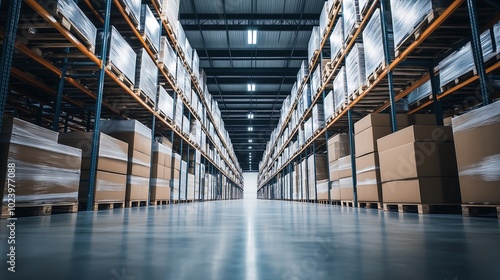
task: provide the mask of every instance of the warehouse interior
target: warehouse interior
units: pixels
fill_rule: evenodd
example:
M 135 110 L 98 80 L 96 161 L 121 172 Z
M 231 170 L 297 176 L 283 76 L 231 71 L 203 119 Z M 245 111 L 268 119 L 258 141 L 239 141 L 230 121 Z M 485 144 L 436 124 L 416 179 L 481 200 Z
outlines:
M 1 279 L 369 279 L 497 279 L 500 269 L 493 264 L 500 255 L 500 145 L 500 3 L 495 0 L 213 0 L 0 0 L 0 181 L 4 181 L 0 225 Z

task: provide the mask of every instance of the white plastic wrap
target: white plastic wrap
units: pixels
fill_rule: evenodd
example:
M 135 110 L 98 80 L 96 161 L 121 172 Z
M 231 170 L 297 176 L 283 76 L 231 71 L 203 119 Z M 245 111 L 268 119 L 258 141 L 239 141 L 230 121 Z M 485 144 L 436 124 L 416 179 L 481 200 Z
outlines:
M 183 116 L 182 131 L 184 134 L 189 135 L 190 131 L 190 123 L 187 117 Z
M 412 104 L 432 94 L 432 88 L 431 83 L 432 82 L 428 81 L 413 91 L 408 95 L 408 104 Z
M 371 5 L 371 3 L 374 1 L 372 0 L 358 0 L 360 14 L 362 15 L 366 14 L 367 11 Z
M 365 64 L 365 69 L 366 79 L 381 65 L 385 63 L 386 59 L 384 49 L 380 9 L 376 9 L 366 26 L 363 32 L 363 37 Z M 394 54 L 393 48 L 393 44 L 392 35 L 389 38 L 389 53 Z M 388 58 L 392 60 L 393 56 Z
M 174 117 L 174 123 L 180 128 L 182 128 L 183 112 L 184 106 L 181 98 L 178 96 L 176 100 L 175 112 Z
M 312 30 L 308 46 L 308 59 L 309 63 L 311 63 L 314 57 L 315 52 L 319 51 L 321 40 L 320 32 L 320 28 L 319 26 L 315 26 Z
M 320 38 L 321 39 L 326 32 L 328 27 L 329 19 L 329 15 L 328 2 L 325 2 L 324 6 L 321 12 L 320 19 L 320 24 L 319 28 L 320 34 L 319 32 Z
M 435 8 L 439 7 L 440 0 L 390 0 L 392 18 L 392 22 L 394 27 L 394 42 L 397 49 L 414 30 L 417 25 Z
M 180 3 L 180 0 L 159 0 L 161 3 L 160 7 L 162 19 L 166 19 L 171 26 L 174 31 L 177 30 L 178 19 Z
M 155 63 L 143 47 L 139 52 L 137 56 L 137 66 L 136 75 L 135 88 L 138 89 L 149 97 L 153 103 L 156 103 L 156 98 L 158 83 L 158 69 Z
M 310 118 L 308 120 L 304 122 L 304 135 L 305 141 L 306 141 L 312 137 L 313 133 L 313 120 L 314 119 Z
M 333 85 L 334 102 L 335 106 L 335 111 L 337 111 L 341 109 L 343 105 L 346 105 L 348 101 L 347 90 L 346 76 L 346 72 L 345 67 L 342 67 L 334 80 Z
M 54 15 L 61 14 L 64 18 L 70 22 L 72 26 L 78 30 L 78 34 L 83 37 L 84 40 L 93 46 L 97 45 L 96 44 L 97 29 L 91 21 L 73 0 L 55 0 L 57 3 L 57 11 L 55 11 Z
M 309 73 L 309 69 L 308 64 L 306 61 L 302 61 L 301 67 L 297 75 L 297 88 L 299 89 L 302 84 L 303 80 L 307 77 Z
M 192 62 L 193 50 L 190 43 L 188 39 L 186 37 L 186 40 L 184 44 L 184 52 L 187 64 L 191 69 L 192 65 Z
M 321 104 L 317 104 L 313 107 L 312 114 L 312 118 L 313 122 L 312 127 L 313 132 L 315 132 L 320 129 L 324 127 L 325 122 L 324 119 L 325 119 L 323 105 Z
M 346 75 L 347 87 L 348 95 L 350 96 L 361 86 L 365 84 L 365 70 L 364 51 L 362 43 L 356 43 L 351 50 L 346 59 Z
M 311 97 L 311 93 L 309 84 L 306 84 L 303 90 L 302 94 L 302 98 L 304 107 L 304 111 L 308 109 L 311 105 L 312 102 Z
M 163 36 L 161 37 L 160 46 L 160 52 L 158 61 L 163 64 L 175 80 L 177 76 L 177 56 L 175 52 L 168 41 L 167 37 Z
M 439 75 L 440 79 L 440 85 L 444 86 L 448 84 L 455 79 L 468 72 L 476 69 L 470 41 L 466 45 L 459 50 L 451 54 L 439 63 L 438 68 L 440 71 Z M 487 30 L 480 35 L 483 54 L 483 61 L 487 61 L 494 55 L 491 36 L 490 30 Z
M 152 50 L 156 55 L 160 49 L 160 40 L 161 32 L 159 23 L 147 4 L 143 4 L 141 8 L 141 22 L 140 27 L 141 35 L 145 37 L 151 44 L 153 48 Z
M 136 120 L 105 120 L 101 119 L 100 124 L 100 130 L 106 134 L 124 132 L 133 132 L 138 133 L 147 138 L 151 140 L 151 131 L 148 127 Z
M 334 100 L 334 95 L 333 91 L 331 91 L 325 96 L 324 103 L 324 108 L 325 118 L 326 120 L 333 116 L 335 111 Z
M 493 27 L 493 34 L 494 32 L 493 38 L 495 39 L 496 51 L 495 53 L 498 54 L 500 54 L 500 21 L 498 21 Z
M 177 24 L 177 30 L 176 34 L 177 38 L 177 43 L 181 49 L 181 50 L 186 56 L 185 51 L 185 43 L 187 42 L 185 32 L 181 23 L 179 21 Z
M 113 25 L 110 33 L 110 40 L 108 58 L 108 63 L 112 65 L 132 83 L 136 82 L 135 81 L 136 63 L 136 53 L 119 33 Z
M 200 76 L 199 61 L 199 57 L 197 51 L 194 49 L 193 48 L 192 55 L 192 59 L 191 68 L 194 75 L 199 84 L 200 84 Z
M 344 37 L 343 22 L 342 20 L 338 20 L 333 29 L 332 33 L 330 37 L 330 42 L 331 56 L 332 60 L 338 56 L 342 51 L 344 47 Z
M 315 98 L 315 97 L 322 85 L 321 72 L 321 67 L 318 66 L 314 72 L 311 78 L 311 90 L 313 97 L 311 98 Z
M 162 86 L 159 86 L 159 90 L 158 107 L 159 111 L 163 113 L 172 120 L 174 119 L 174 103 L 173 99 Z
M 358 4 L 358 0 L 345 0 L 342 2 L 343 12 L 342 16 L 344 27 L 344 41 L 346 41 L 350 34 L 352 34 L 355 29 L 358 25 L 360 20 L 360 16 Z
M 461 116 L 456 117 L 452 119 L 452 125 L 453 133 L 458 133 L 465 132 L 470 130 L 493 125 L 500 122 L 500 103 L 498 101 L 483 107 L 476 109 L 465 114 Z

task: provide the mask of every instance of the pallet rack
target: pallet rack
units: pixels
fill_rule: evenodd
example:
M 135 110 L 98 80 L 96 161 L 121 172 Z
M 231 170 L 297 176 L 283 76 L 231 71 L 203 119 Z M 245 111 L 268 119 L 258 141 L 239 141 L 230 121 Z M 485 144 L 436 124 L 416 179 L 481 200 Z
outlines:
M 321 51 L 315 55 L 307 78 L 298 86 L 299 90 L 290 110 L 277 134 L 274 142 L 270 144 L 259 167 L 258 197 L 268 199 L 283 199 L 283 197 L 274 197 L 274 186 L 281 180 L 280 188 L 288 188 L 293 192 L 295 182 L 292 175 L 295 162 L 299 163 L 309 155 L 326 151 L 326 142 L 330 136 L 340 132 L 349 131 L 351 150 L 352 174 L 356 174 L 355 165 L 355 150 L 353 132 L 353 123 L 369 113 L 379 113 L 390 109 L 393 133 L 397 130 L 396 115 L 396 102 L 406 96 L 421 85 L 430 80 L 433 85 L 432 98 L 416 107 L 409 110 L 408 115 L 426 110 L 435 114 L 437 123 L 443 124 L 443 109 L 453 110 L 452 106 L 445 108 L 440 100 L 444 100 L 449 104 L 460 104 L 460 99 L 474 91 L 474 87 L 479 87 L 480 95 L 476 103 L 488 104 L 490 97 L 487 87 L 486 74 L 491 74 L 499 69 L 500 63 L 498 55 L 486 68 L 481 57 L 480 48 L 479 31 L 489 28 L 500 19 L 500 13 L 483 2 L 477 3 L 473 0 L 454 0 L 430 21 L 420 29 L 414 41 L 407 43 L 398 49 L 395 59 L 385 61 L 386 66 L 381 68 L 365 89 L 340 112 L 336 116 L 325 120 L 324 127 L 318 131 L 282 164 L 278 165 L 277 160 L 297 136 L 299 129 L 310 115 L 314 104 L 322 104 L 326 94 L 326 86 L 333 81 L 353 45 L 360 39 L 360 35 L 373 13 L 380 7 L 381 15 L 386 14 L 387 0 L 374 0 L 366 7 L 364 15 L 352 37 L 346 42 L 340 57 L 332 62 L 329 77 L 322 77 L 323 85 L 309 107 L 301 117 L 289 136 L 279 148 L 278 143 L 286 128 L 307 84 L 311 79 L 313 71 L 328 52 L 325 47 L 333 26 L 341 18 L 342 2 L 337 0 L 338 5 L 334 5 L 330 16 L 331 20 L 326 33 L 321 40 Z M 461 47 L 468 38 L 464 30 L 472 30 L 472 46 L 477 73 L 440 93 L 436 78 L 439 73 L 434 68 L 439 61 L 448 54 Z M 386 20 L 381 20 L 385 54 L 388 58 L 388 31 Z M 354 194 L 353 205 L 358 205 L 356 191 L 356 176 L 353 176 Z M 289 186 L 283 186 L 283 177 L 290 175 Z M 301 195 L 303 201 L 318 202 L 317 197 L 304 199 Z M 329 193 L 328 204 L 333 203 Z M 431 104 L 435 105 L 431 110 L 427 108 Z M 301 182 L 300 191 L 305 192 Z M 450 47 L 450 40 L 455 43 Z M 292 192 L 288 200 L 293 198 Z M 282 189 L 277 193 L 284 193 Z M 477 21 L 480 17 L 482 22 Z
M 197 166 L 188 160 L 196 152 L 201 153 L 201 162 L 206 168 L 205 172 L 216 178 L 217 186 L 212 194 L 204 194 L 205 179 L 200 177 L 204 172 L 196 169 L 195 174 L 200 182 L 197 201 L 220 199 L 235 199 L 242 198 L 243 190 L 241 169 L 232 149 L 231 143 L 226 141 L 220 127 L 216 126 L 215 118 L 191 69 L 187 67 L 192 80 L 192 86 L 206 109 L 206 113 L 217 134 L 212 136 L 202 120 L 201 113 L 196 111 L 185 96 L 192 94 L 182 92 L 177 86 L 172 75 L 157 62 L 155 54 L 128 15 L 128 11 L 119 0 L 106 0 L 102 7 L 96 7 L 91 0 L 79 1 L 79 6 L 98 28 L 105 34 L 109 34 L 111 25 L 115 26 L 135 51 L 143 47 L 159 69 L 159 84 L 164 86 L 173 98 L 175 107 L 177 99 L 181 99 L 189 121 L 196 119 L 201 123 L 202 130 L 207 138 L 208 148 L 213 150 L 213 157 L 207 151 L 184 134 L 150 102 L 134 92 L 132 88 L 105 64 L 108 45 L 106 41 L 94 51 L 78 38 L 49 13 L 46 6 L 35 0 L 9 0 L 7 15 L 0 28 L 0 36 L 3 40 L 0 88 L 0 117 L 5 113 L 23 118 L 57 131 L 70 129 L 94 132 L 92 152 L 91 182 L 95 182 L 99 124 L 101 118 L 118 119 L 136 119 L 151 128 L 153 140 L 156 136 L 167 136 L 173 144 L 173 150 L 188 162 L 188 166 Z M 162 28 L 162 34 L 168 37 L 178 56 L 183 59 L 184 68 L 190 64 L 181 55 L 172 28 Z M 159 19 L 156 2 L 152 0 L 148 5 L 162 27 L 167 27 L 166 21 Z M 90 188 L 87 209 L 92 211 L 93 203 L 92 198 L 95 187 L 93 183 Z M 30 93 L 30 90 L 37 90 L 37 94 Z M 226 197 L 222 197 L 222 193 L 230 193 Z M 178 199 L 171 196 L 171 201 Z

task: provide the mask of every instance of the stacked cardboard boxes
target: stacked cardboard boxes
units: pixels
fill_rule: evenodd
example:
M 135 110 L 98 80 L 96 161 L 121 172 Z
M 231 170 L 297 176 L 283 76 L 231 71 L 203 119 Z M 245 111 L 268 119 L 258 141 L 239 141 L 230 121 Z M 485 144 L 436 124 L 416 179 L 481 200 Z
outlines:
M 97 165 L 97 171 L 95 181 L 95 187 L 93 199 L 95 204 L 119 203 L 125 202 L 127 173 L 128 155 L 128 145 L 129 144 L 100 132 Z M 82 207 L 87 203 L 89 190 L 91 157 L 92 147 L 93 132 L 72 132 L 59 135 L 59 143 L 77 148 L 82 148 L 82 157 L 81 174 L 79 188 L 79 202 Z
M 9 200 L 8 183 L 14 184 L 16 193 L 15 202 L 17 206 L 29 204 L 35 205 L 40 204 L 63 203 L 77 203 L 81 163 L 81 150 L 57 143 L 58 133 L 42 128 L 19 119 L 6 117 L 3 122 L 0 141 L 0 179 L 4 182 L 2 206 L 2 217 L 8 216 L 7 207 Z M 6 182 L 11 178 L 16 182 Z
M 152 141 L 151 136 L 151 130 L 141 123 L 135 120 L 101 120 L 101 131 L 113 137 L 128 143 L 128 159 L 127 176 L 126 195 L 125 199 L 126 203 L 138 201 L 147 201 L 148 199 L 150 174 L 151 152 Z
M 384 203 L 435 204 L 457 204 L 461 201 L 452 129 L 444 126 L 428 126 L 414 125 L 379 139 L 377 142 L 379 150 L 383 198 Z
M 310 182 L 308 186 L 309 188 L 309 200 L 328 200 L 328 173 L 327 154 L 311 154 L 308 159 L 308 181 Z
M 165 139 L 164 144 L 160 143 L 154 143 L 153 145 L 151 178 L 150 199 L 151 202 L 161 201 L 165 201 L 170 200 L 170 182 L 172 170 L 172 145 Z
M 500 128 L 500 102 L 496 102 L 487 106 L 472 111 L 452 119 L 452 126 L 455 142 L 455 146 L 458 168 L 462 203 L 467 204 L 481 204 L 500 205 L 500 147 L 498 143 Z
M 330 179 L 330 183 L 331 187 L 330 194 L 332 200 L 341 200 L 341 193 L 339 181 L 340 180 L 339 173 L 339 159 L 347 157 L 350 155 L 350 145 L 349 138 L 348 134 L 342 134 L 338 134 L 332 137 L 328 141 L 328 162 Z M 342 182 L 346 182 L 345 178 Z M 344 158 L 343 162 L 346 160 Z M 346 192 L 346 190 L 343 191 Z

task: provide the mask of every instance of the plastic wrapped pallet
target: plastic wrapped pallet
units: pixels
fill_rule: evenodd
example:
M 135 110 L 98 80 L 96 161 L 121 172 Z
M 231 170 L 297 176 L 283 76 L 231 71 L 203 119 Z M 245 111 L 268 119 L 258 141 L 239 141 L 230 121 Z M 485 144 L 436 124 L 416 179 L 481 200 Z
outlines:
M 408 104 L 412 104 L 415 103 L 432 94 L 432 90 L 431 81 L 428 81 L 413 91 L 408 95 Z
M 156 18 L 151 11 L 147 4 L 143 4 L 141 8 L 141 21 L 140 30 L 141 34 L 151 45 L 153 49 L 152 50 L 155 54 L 159 52 L 160 48 L 159 43 L 160 45 L 160 39 L 161 33 L 160 26 Z
M 435 8 L 440 8 L 440 3 L 446 1 L 436 0 L 420 0 L 416 1 L 402 0 L 391 0 L 390 3 L 391 7 L 392 21 L 394 28 L 394 42 L 397 49 L 426 16 L 427 17 Z
M 184 54 L 185 56 L 185 44 L 187 40 L 186 39 L 186 35 L 182 25 L 178 20 L 177 25 L 177 30 L 176 34 L 177 38 L 177 43 L 181 50 Z
M 180 97 L 178 96 L 176 100 L 175 109 L 174 119 L 174 123 L 180 128 L 182 128 L 183 112 L 184 106 L 182 101 Z
M 308 76 L 309 72 L 309 69 L 308 64 L 306 61 L 302 61 L 302 62 L 301 66 L 297 75 L 297 87 L 299 90 L 301 86 L 304 79 Z
M 344 42 L 345 40 L 346 42 L 350 35 L 354 33 L 355 27 L 356 29 L 358 25 L 360 20 L 360 15 L 359 11 L 358 0 L 345 0 L 342 2 L 343 8 L 343 12 L 342 16 L 344 28 Z
M 368 77 L 378 69 L 380 65 L 385 65 L 386 59 L 384 49 L 383 39 L 381 18 L 380 9 L 376 9 L 366 26 L 363 32 L 363 37 L 365 64 L 365 68 L 366 80 L 368 80 Z M 393 45 L 392 34 L 389 38 L 389 54 L 392 56 L 388 59 L 392 61 L 394 52 L 393 49 Z
M 154 103 L 156 103 L 156 97 L 158 85 L 158 69 L 155 63 L 143 47 L 139 52 L 137 56 L 137 68 L 136 73 L 135 88 L 139 90 L 147 96 Z
M 313 130 L 313 120 L 314 119 L 310 118 L 308 120 L 304 122 L 304 137 L 305 141 L 309 140 L 312 137 L 313 133 L 312 128 Z
M 108 134 L 110 136 L 126 142 L 129 144 L 129 157 L 131 151 L 138 151 L 146 155 L 151 155 L 151 144 L 152 136 L 151 129 L 143 124 L 136 120 L 105 120 L 103 119 L 99 122 L 101 123 L 100 128 L 101 132 Z
M 311 88 L 312 98 L 314 99 L 319 92 L 319 90 L 321 87 L 322 86 L 321 71 L 322 70 L 320 66 L 318 66 L 314 72 L 311 78 Z
M 174 120 L 174 103 L 173 99 L 162 86 L 159 86 L 158 108 L 160 112 L 161 112 L 166 115 L 166 116 L 172 120 Z
M 191 68 L 193 73 L 197 80 L 199 84 L 200 82 L 200 76 L 199 61 L 199 57 L 197 52 L 194 48 L 192 51 L 192 59 Z
M 342 20 L 338 20 L 333 29 L 332 33 L 330 37 L 330 44 L 332 62 L 338 55 L 340 55 L 344 47 L 344 37 L 343 22 Z
M 346 72 L 345 67 L 342 67 L 334 80 L 333 85 L 333 90 L 335 107 L 335 111 L 339 111 L 345 104 L 346 106 L 348 101 L 347 97 L 347 93 Z
M 184 44 L 184 48 L 185 56 L 187 64 L 191 69 L 192 71 L 192 66 L 193 54 L 193 50 L 190 43 L 188 39 L 186 37 L 186 41 Z
M 325 118 L 324 113 L 324 108 L 322 104 L 315 104 L 312 111 L 312 118 L 313 122 L 312 127 L 312 131 L 315 132 L 320 129 L 324 127 L 325 123 L 324 118 Z
M 360 14 L 363 15 L 365 14 L 370 7 L 373 0 L 358 0 Z
M 110 39 L 107 67 L 110 69 L 116 69 L 119 73 L 114 74 L 123 74 L 128 81 L 132 84 L 135 82 L 136 64 L 136 58 L 137 56 L 135 52 L 126 41 L 119 33 L 114 26 L 111 26 Z
M 321 12 L 320 19 L 320 26 L 319 32 L 320 30 L 319 36 L 320 34 L 320 40 L 322 39 L 325 34 L 327 30 L 329 22 L 330 22 L 329 15 L 329 11 L 328 6 L 329 8 L 328 2 L 325 2 L 324 6 Z
M 136 24 L 137 29 L 139 29 L 140 24 L 141 12 L 141 0 L 121 0 L 125 6 L 124 7 L 126 11 L 128 10 L 129 17 L 130 17 L 132 21 Z
M 493 27 L 493 38 L 495 39 L 496 53 L 496 54 L 500 54 L 500 21 L 498 21 Z
M 365 70 L 364 51 L 362 43 L 356 43 L 351 50 L 346 59 L 346 75 L 347 91 L 350 98 L 355 91 L 365 84 Z
M 439 62 L 438 68 L 440 71 L 440 84 L 442 87 L 448 84 L 455 79 L 468 72 L 476 69 L 470 42 L 469 41 L 466 45 L 459 50 L 451 54 L 447 57 Z M 486 61 L 490 59 L 494 55 L 491 34 L 489 29 L 480 35 L 483 54 L 483 60 Z
M 0 140 L 0 178 L 4 183 L 2 217 L 8 216 L 8 212 L 4 213 L 8 202 L 7 179 L 13 179 L 15 184 L 16 198 L 16 206 L 26 204 L 76 203 L 78 198 L 82 150 L 57 143 L 58 133 L 15 118 L 6 117 L 3 122 Z M 15 178 L 10 175 L 9 169 L 15 171 Z
M 162 19 L 167 19 L 168 23 L 172 28 L 173 31 L 177 30 L 178 19 L 180 3 L 180 0 L 156 0 L 160 2 L 160 7 L 161 15 Z
M 304 107 L 304 111 L 308 109 L 311 105 L 312 102 L 311 97 L 311 93 L 309 84 L 306 84 L 303 90 L 302 94 L 302 98 Z
M 320 27 L 319 26 L 315 26 L 312 30 L 308 46 L 308 64 L 309 66 L 312 62 L 313 58 L 315 57 L 315 53 L 319 52 L 321 41 L 320 31 Z
M 187 135 L 189 135 L 190 129 L 190 123 L 187 117 L 183 116 L 182 127 L 182 132 Z
M 162 36 L 160 40 L 160 52 L 158 61 L 161 64 L 165 67 L 172 76 L 176 80 L 177 56 L 175 52 L 168 41 L 167 37 L 163 36 Z
M 97 29 L 91 21 L 79 7 L 77 3 L 73 0 L 52 0 L 50 1 L 45 1 L 45 4 L 50 5 L 55 8 L 50 12 L 55 16 L 61 15 L 64 19 L 62 24 L 70 30 L 72 25 L 72 27 L 76 29 L 78 34 L 86 43 L 91 45 L 90 48 L 93 53 L 96 43 Z M 64 20 L 68 20 L 71 26 L 67 26 L 66 25 Z

